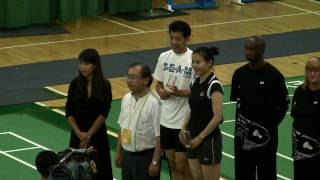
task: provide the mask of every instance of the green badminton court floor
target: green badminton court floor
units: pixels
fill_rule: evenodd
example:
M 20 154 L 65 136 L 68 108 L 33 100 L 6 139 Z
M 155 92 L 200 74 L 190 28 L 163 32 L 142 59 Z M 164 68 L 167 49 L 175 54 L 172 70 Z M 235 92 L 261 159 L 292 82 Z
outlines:
M 35 180 L 40 178 L 35 169 L 34 158 L 39 152 L 45 149 L 49 149 L 55 151 L 61 151 L 67 148 L 69 136 L 69 127 L 64 117 L 47 107 L 40 106 L 35 103 L 24 104 L 0 107 L 0 164 L 1 168 L 0 173 L 1 180 Z M 230 86 L 224 86 L 225 93 L 224 108 L 224 122 L 221 126 L 223 137 L 223 155 L 221 171 L 221 176 L 227 179 L 233 179 L 234 175 L 233 159 L 234 117 L 235 105 L 233 102 L 229 102 Z M 293 162 L 291 157 L 291 131 L 292 119 L 288 112 L 286 117 L 280 125 L 279 130 L 279 143 L 277 157 L 277 173 L 278 179 L 292 179 L 293 173 Z M 118 128 L 116 123 L 118 114 L 120 110 L 120 100 L 114 100 L 112 104 L 112 109 L 107 121 L 108 129 L 115 132 Z M 303 77 L 295 77 L 286 79 L 290 97 L 291 97 L 296 87 L 302 83 Z M 108 135 L 111 149 L 112 161 L 115 153 L 115 137 Z M 168 175 L 168 169 L 165 162 L 163 163 L 161 179 L 170 179 Z M 116 179 L 121 179 L 120 174 L 120 170 L 113 166 L 113 174 Z

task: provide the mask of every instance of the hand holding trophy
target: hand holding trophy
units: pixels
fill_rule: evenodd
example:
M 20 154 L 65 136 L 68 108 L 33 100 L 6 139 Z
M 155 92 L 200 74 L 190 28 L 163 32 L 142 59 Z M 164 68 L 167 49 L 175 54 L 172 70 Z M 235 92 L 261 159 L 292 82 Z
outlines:
M 177 76 L 172 74 L 170 74 L 170 75 L 167 82 L 165 86 L 167 87 L 165 87 L 166 91 L 168 91 L 170 93 L 172 93 L 178 88 L 174 85 L 176 85 Z

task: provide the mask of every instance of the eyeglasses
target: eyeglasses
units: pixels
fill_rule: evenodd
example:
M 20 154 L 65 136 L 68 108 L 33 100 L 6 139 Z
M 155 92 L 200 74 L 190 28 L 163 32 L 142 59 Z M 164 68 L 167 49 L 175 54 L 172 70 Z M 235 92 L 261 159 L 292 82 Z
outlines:
M 316 69 L 307 69 L 306 72 L 309 73 L 320 73 L 320 70 Z
M 126 75 L 126 78 L 129 80 L 135 80 L 139 78 L 138 76 L 134 75 Z

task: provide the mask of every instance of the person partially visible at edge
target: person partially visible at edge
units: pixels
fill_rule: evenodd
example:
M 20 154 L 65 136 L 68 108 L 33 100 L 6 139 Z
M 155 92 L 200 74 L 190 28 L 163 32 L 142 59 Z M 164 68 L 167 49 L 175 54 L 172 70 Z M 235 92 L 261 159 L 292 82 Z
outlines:
M 245 57 L 250 62 L 242 66 L 235 71 L 232 78 L 231 92 L 230 101 L 237 101 L 235 120 L 235 137 L 234 141 L 235 161 L 235 180 L 252 180 L 257 178 L 260 180 L 273 180 L 277 179 L 276 156 L 278 141 L 278 127 L 285 115 L 289 105 L 288 91 L 285 82 L 284 76 L 275 67 L 264 60 L 264 54 L 266 45 L 264 39 L 258 36 L 251 36 L 245 42 Z
M 320 158 L 320 57 L 312 57 L 306 62 L 305 69 L 305 80 L 303 84 L 298 87 L 295 91 L 292 102 L 292 106 L 291 115 L 293 119 L 292 135 L 294 167 L 294 179 L 296 180 L 313 179 L 320 176 L 319 170 Z
M 182 129 L 180 132 L 180 140 L 189 150 L 187 151 L 189 164 L 193 178 L 193 180 L 220 180 L 220 164 L 222 156 L 222 138 L 219 126 L 220 122 L 222 122 L 222 116 L 223 112 L 222 108 L 223 100 L 223 87 L 213 71 L 214 63 L 214 56 L 219 54 L 218 49 L 214 47 L 209 48 L 205 47 L 199 47 L 193 52 L 192 59 L 192 66 L 196 76 L 190 86 L 191 90 L 191 94 L 189 97 L 189 104 L 191 112 Z M 190 134 L 185 134 L 186 132 L 190 132 Z M 186 141 L 190 139 L 190 143 Z
M 187 46 L 188 41 L 190 40 L 191 32 L 190 26 L 185 21 L 174 21 L 169 26 L 169 30 L 170 44 L 172 49 L 160 54 L 153 76 L 157 80 L 156 89 L 161 99 L 163 100 L 163 104 L 161 108 L 160 132 L 161 140 L 161 148 L 163 149 L 168 160 L 171 173 L 171 178 L 174 180 L 188 180 L 192 178 L 188 164 L 185 146 L 180 143 L 178 136 L 186 118 L 190 111 L 188 103 L 188 97 L 190 94 L 190 88 L 189 86 L 193 78 L 193 71 L 191 65 L 192 51 Z
M 128 68 L 127 83 L 130 90 L 123 98 L 121 104 L 121 110 L 119 116 L 118 123 L 121 128 L 118 134 L 118 138 L 115 159 L 115 165 L 121 168 L 122 180 L 160 180 L 160 171 L 161 167 L 160 160 L 161 156 L 160 137 L 160 109 L 161 101 L 158 95 L 150 89 L 153 80 L 150 68 L 147 65 L 139 63 L 134 63 Z
M 100 180 L 113 180 L 109 143 L 106 134 L 107 132 L 105 120 L 108 116 L 111 107 L 112 95 L 110 82 L 104 78 L 101 67 L 100 55 L 98 53 L 95 49 L 84 49 L 79 56 L 79 72 L 78 77 L 71 81 L 68 92 L 68 95 L 66 105 L 66 117 L 71 127 L 71 133 L 69 146 L 73 148 L 87 148 L 92 145 L 98 153 L 98 159 L 97 164 L 98 174 L 93 178 Z
M 36 168 L 39 173 L 41 176 L 41 180 L 48 180 L 48 178 L 50 174 L 50 170 L 53 166 L 58 164 L 59 160 L 59 159 L 58 155 L 54 152 L 49 150 L 45 150 L 40 152 L 39 152 L 36 157 L 35 162 Z

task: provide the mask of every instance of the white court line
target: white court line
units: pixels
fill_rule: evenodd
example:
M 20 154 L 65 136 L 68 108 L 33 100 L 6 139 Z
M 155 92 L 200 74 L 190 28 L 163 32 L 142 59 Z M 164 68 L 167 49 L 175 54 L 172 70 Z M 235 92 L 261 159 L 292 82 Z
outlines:
M 12 150 L 3 151 L 3 152 L 8 153 L 14 152 L 18 152 L 22 151 L 35 149 L 39 149 L 41 147 L 36 147 L 38 146 L 35 147 L 23 148 Z
M 67 94 L 63 92 L 60 91 L 48 86 L 45 86 L 47 87 L 43 87 L 46 89 L 60 95 L 67 97 Z
M 286 177 L 277 173 L 277 177 L 285 180 L 291 180 L 291 178 Z
M 107 130 L 107 134 L 108 134 L 114 137 L 114 138 L 118 138 L 118 134 L 116 132 L 109 130 Z
M 299 83 L 299 85 L 303 83 L 303 80 L 296 80 L 294 81 L 288 81 L 288 83 Z
M 277 156 L 284 158 L 290 161 L 292 161 L 294 160 L 290 157 L 289 157 L 277 152 Z M 232 135 L 223 131 L 221 131 L 222 134 L 233 139 L 234 139 L 234 135 Z
M 40 102 L 35 102 L 35 104 L 36 104 L 43 107 L 48 107 L 46 105 Z
M 10 135 L 11 133 L 11 135 L 16 137 L 29 143 L 39 147 L 40 148 L 44 149 L 45 150 L 50 150 L 50 149 L 41 145 L 30 140 L 19 135 L 12 132 L 9 132 Z
M 296 88 L 296 86 L 292 85 L 287 85 L 288 88 Z
M 16 48 L 33 46 L 44 45 L 55 44 L 59 43 L 72 42 L 88 40 L 99 39 L 107 38 L 124 36 L 133 35 L 143 34 L 150 33 L 167 31 L 167 29 L 162 29 L 158 30 L 155 30 L 139 32 L 127 33 L 111 35 L 99 36 L 85 38 L 73 39 L 68 40 L 54 41 L 38 43 L 33 43 L 21 45 L 17 45 L 11 46 L 0 47 L 0 50 L 5 49 L 9 49 Z M 309 14 L 313 14 L 310 12 L 305 12 L 303 13 L 298 13 L 283 15 L 271 16 L 258 18 L 254 18 L 241 20 L 232 21 L 217 23 L 213 23 L 200 25 L 190 26 L 193 28 L 203 27 L 228 24 L 234 23 L 245 22 L 261 20 L 268 19 L 278 18 L 296 16 Z
M 235 122 L 235 120 L 224 120 L 223 123 Z
M 320 13 L 306 9 L 302 8 L 296 6 L 281 2 L 277 1 L 272 1 L 275 3 L 290 7 L 296 9 L 300 10 L 313 14 L 320 15 Z
M 319 4 L 320 2 L 318 1 L 313 0 L 309 0 L 310 2 L 317 3 Z
M 1 151 L 0 149 L 0 154 L 2 154 L 16 161 L 29 167 L 31 167 L 31 168 L 36 170 L 36 167 L 16 157 L 9 154 L 8 152 L 13 152 L 18 150 L 5 151 Z M 25 141 L 34 145 L 38 148 L 43 148 L 41 149 L 49 150 L 49 149 L 32 141 L 18 135 L 12 132 L 6 132 L 6 134 L 11 134 L 9 135 L 15 136 L 15 137 Z M 30 148 L 24 148 L 27 149 L 33 149 L 36 147 L 32 147 Z M 21 148 L 20 150 L 22 150 Z
M 0 150 L 0 154 L 2 154 L 8 157 L 9 158 L 10 158 L 20 163 L 32 168 L 32 169 L 36 170 L 36 167 L 20 159 L 5 152 Z
M 223 105 L 236 104 L 236 102 L 234 101 L 231 101 L 223 103 Z
M 116 21 L 114 20 L 112 20 L 108 18 L 102 16 L 98 16 L 98 18 L 103 19 L 103 20 L 111 22 L 117 24 L 121 26 L 128 27 L 126 28 L 132 29 L 139 32 L 144 32 L 144 31 L 130 26 Z
M 5 134 L 9 134 L 11 132 L 1 132 L 0 135 Z
M 223 155 L 228 157 L 232 159 L 234 159 L 234 156 L 224 152 L 222 152 Z
M 230 134 L 223 131 L 221 131 L 222 134 L 233 139 L 234 139 L 234 136 Z
M 97 39 L 108 38 L 113 37 L 126 36 L 131 35 L 142 34 L 142 32 L 134 32 L 132 33 L 127 33 L 111 35 L 99 36 L 90 37 L 86 38 L 72 39 L 68 40 L 54 41 L 47 42 L 35 43 L 26 44 L 22 45 L 18 45 L 3 47 L 0 48 L 0 50 L 4 49 L 8 49 L 24 47 L 34 46 L 43 45 L 55 44 L 59 43 L 72 42 L 81 41 Z
M 59 109 L 53 109 L 51 110 L 63 116 L 65 116 L 65 112 Z

